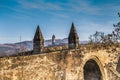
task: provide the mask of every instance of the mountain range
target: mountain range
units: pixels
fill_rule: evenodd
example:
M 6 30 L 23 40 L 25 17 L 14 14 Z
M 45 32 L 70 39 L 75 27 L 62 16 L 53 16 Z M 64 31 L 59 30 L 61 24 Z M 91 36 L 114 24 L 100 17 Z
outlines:
M 25 41 L 21 42 L 15 43 L 4 44 L 0 44 L 0 57 L 4 56 L 8 56 L 14 54 L 15 54 L 22 51 L 28 51 L 33 50 L 33 42 L 31 41 Z M 68 39 L 66 38 L 62 39 L 56 39 L 56 40 L 55 44 L 58 45 L 63 45 L 68 43 Z M 45 41 L 44 45 L 47 46 L 51 46 L 52 45 L 52 41 L 50 38 L 49 40 L 45 40 Z M 87 41 L 81 41 L 78 43 L 82 44 L 86 44 L 89 42 Z

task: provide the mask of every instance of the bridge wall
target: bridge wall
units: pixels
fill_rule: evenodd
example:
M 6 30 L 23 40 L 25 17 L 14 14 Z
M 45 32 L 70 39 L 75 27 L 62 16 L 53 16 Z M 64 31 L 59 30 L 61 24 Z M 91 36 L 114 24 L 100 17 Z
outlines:
M 117 60 L 117 55 L 120 53 L 116 51 L 120 50 L 117 48 L 116 47 L 114 52 L 113 50 L 115 49 L 94 49 L 96 50 L 85 48 L 87 47 L 83 47 L 79 49 L 64 50 L 49 52 L 43 54 L 39 54 L 27 56 L 23 56 L 9 57 L 0 58 L 0 80 L 84 80 L 84 73 L 83 68 L 85 64 L 88 60 L 92 59 L 96 61 L 99 67 L 102 74 L 103 80 L 120 80 L 120 77 L 116 70 L 116 65 L 118 58 Z M 112 75 L 114 77 L 109 77 Z M 112 66 L 112 70 L 110 69 Z

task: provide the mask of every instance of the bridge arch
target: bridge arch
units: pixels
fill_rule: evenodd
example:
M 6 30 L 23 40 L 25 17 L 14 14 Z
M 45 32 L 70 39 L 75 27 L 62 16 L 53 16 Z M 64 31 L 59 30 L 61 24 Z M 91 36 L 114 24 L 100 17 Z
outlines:
M 105 75 L 104 68 L 101 62 L 97 56 L 91 56 L 85 60 L 83 67 L 83 72 L 84 80 L 106 80 Z M 89 77 L 90 75 L 90 79 Z

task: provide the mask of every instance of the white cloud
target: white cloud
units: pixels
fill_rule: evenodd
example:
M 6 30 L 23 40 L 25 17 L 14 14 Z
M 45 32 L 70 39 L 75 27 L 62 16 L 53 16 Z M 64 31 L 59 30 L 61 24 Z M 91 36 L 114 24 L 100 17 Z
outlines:
M 55 16 L 58 16 L 64 18 L 69 18 L 69 16 L 63 13 L 57 13 L 53 12 L 49 12 L 47 13 L 51 14 Z
M 62 8 L 56 4 L 48 2 L 43 1 L 45 0 L 34 1 L 34 0 L 30 2 L 31 1 L 19 0 L 20 6 L 21 4 L 24 8 L 29 9 L 33 9 L 46 10 L 61 10 Z
M 116 5 L 116 3 L 110 4 L 111 3 L 100 5 L 95 5 L 91 3 L 93 1 L 87 0 L 69 0 L 68 2 L 64 3 L 60 1 L 54 2 L 48 2 L 44 0 L 37 0 L 33 1 L 35 0 L 30 1 L 26 0 L 20 0 L 18 1 L 20 5 L 20 6 L 24 8 L 25 9 L 31 10 L 34 9 L 46 12 L 46 13 L 50 13 L 51 15 L 51 13 L 58 14 L 57 16 L 58 16 L 62 17 L 67 16 L 62 14 L 60 13 L 63 12 L 67 14 L 68 17 L 69 16 L 73 13 L 73 14 L 76 13 L 83 13 L 95 15 L 107 15 L 107 14 L 112 12 L 110 11 L 115 11 L 119 10 L 120 6 Z M 64 16 L 61 16 L 62 15 Z
M 116 3 L 114 0 L 114 3 L 104 3 L 100 5 L 92 4 L 93 1 L 89 0 L 72 0 L 70 1 L 66 2 L 68 3 L 58 3 L 62 6 L 65 6 L 63 7 L 65 11 L 71 11 L 73 13 L 81 13 L 82 12 L 83 13 L 95 15 L 107 15 L 113 12 L 120 11 L 120 7 L 118 3 L 117 4 L 117 0 Z
M 20 7 L 22 7 L 24 11 L 27 10 L 31 10 L 35 9 L 33 10 L 43 11 L 49 14 L 52 14 L 53 16 L 57 16 L 65 18 L 67 18 L 73 13 L 75 15 L 74 13 L 80 13 L 80 12 L 92 14 L 98 14 L 98 12 L 99 8 L 90 4 L 90 1 L 82 0 L 71 0 L 66 3 L 62 3 L 61 1 L 55 2 L 48 2 L 44 0 L 39 0 L 33 1 L 35 0 L 30 1 L 26 0 L 20 0 L 16 1 L 20 4 Z M 62 12 L 66 13 L 64 14 L 60 13 Z
M 63 7 L 65 11 L 69 11 L 75 13 L 80 13 L 80 12 L 92 14 L 97 14 L 100 8 L 93 5 L 91 5 L 90 1 L 84 0 L 72 0 L 66 3 L 58 3 L 62 6 L 65 6 Z

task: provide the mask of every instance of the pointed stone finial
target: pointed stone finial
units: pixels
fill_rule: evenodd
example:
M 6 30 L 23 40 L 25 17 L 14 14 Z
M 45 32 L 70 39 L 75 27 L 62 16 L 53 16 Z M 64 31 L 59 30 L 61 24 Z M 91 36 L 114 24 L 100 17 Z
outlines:
M 72 23 L 70 31 L 68 38 L 68 41 L 69 49 L 78 48 L 79 46 L 79 39 L 76 29 L 74 25 L 74 23 Z
M 35 34 L 33 41 L 33 49 L 34 53 L 41 53 L 43 49 L 44 45 L 44 39 L 41 31 L 39 26 L 38 24 Z
M 40 28 L 38 24 L 36 31 L 34 38 L 34 42 L 35 40 L 39 40 L 43 41 L 44 39 Z
M 70 34 L 74 34 L 72 33 L 77 34 L 77 32 L 73 22 L 72 23 L 70 33 Z

